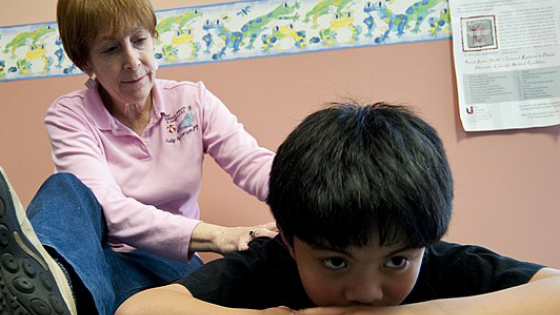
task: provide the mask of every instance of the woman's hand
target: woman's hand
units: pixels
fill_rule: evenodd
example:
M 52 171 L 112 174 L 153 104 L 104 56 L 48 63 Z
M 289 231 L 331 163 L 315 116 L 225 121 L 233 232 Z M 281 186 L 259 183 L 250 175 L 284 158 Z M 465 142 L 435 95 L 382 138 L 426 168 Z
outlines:
M 204 252 L 215 252 L 223 255 L 230 252 L 238 250 L 246 250 L 250 241 L 257 237 L 273 237 L 277 235 L 278 230 L 274 221 L 263 225 L 247 227 L 225 227 L 201 222 L 194 230 L 191 238 L 190 249 L 191 252 L 197 251 Z
M 278 234 L 278 230 L 274 222 L 267 223 L 267 224 L 249 227 L 241 227 L 225 228 L 217 239 L 217 244 L 221 254 L 224 254 L 232 251 L 248 249 L 248 243 L 256 237 L 268 237 L 272 238 Z

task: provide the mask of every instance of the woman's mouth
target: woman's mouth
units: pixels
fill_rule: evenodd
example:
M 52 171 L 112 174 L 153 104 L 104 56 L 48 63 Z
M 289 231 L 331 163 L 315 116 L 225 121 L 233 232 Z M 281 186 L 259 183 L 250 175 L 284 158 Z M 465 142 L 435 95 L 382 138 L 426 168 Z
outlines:
M 145 76 L 146 75 L 142 76 L 136 79 L 134 79 L 123 81 L 124 84 L 134 84 L 139 83 L 143 78 L 144 80 Z

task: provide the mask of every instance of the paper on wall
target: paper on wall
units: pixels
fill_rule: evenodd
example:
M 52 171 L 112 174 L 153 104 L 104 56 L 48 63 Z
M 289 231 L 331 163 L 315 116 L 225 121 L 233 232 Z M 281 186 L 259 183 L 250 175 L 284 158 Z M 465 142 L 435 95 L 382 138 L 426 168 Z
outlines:
M 458 91 L 460 116 L 465 131 L 477 131 L 524 128 L 550 126 L 560 124 L 560 0 L 449 0 L 453 35 L 453 47 Z

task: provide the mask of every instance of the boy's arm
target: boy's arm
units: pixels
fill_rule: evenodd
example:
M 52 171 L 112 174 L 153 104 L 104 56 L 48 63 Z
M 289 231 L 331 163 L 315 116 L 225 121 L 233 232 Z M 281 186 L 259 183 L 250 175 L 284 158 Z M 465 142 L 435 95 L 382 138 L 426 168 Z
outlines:
M 186 287 L 179 284 L 172 284 L 166 286 L 145 290 L 134 295 L 125 301 L 117 310 L 116 315 L 145 315 L 161 314 L 172 315 L 176 314 L 187 315 L 246 315 L 294 315 L 293 311 L 285 307 L 280 307 L 261 310 L 257 310 L 230 308 L 220 306 L 202 301 L 193 297 Z
M 296 312 L 301 315 L 425 315 L 438 315 L 443 314 L 464 315 L 501 315 L 524 315 L 528 314 L 553 315 L 560 314 L 560 270 L 548 268 L 543 268 L 536 273 L 527 284 L 489 293 L 467 297 L 435 300 L 414 304 L 390 307 L 370 307 L 366 306 L 313 308 Z

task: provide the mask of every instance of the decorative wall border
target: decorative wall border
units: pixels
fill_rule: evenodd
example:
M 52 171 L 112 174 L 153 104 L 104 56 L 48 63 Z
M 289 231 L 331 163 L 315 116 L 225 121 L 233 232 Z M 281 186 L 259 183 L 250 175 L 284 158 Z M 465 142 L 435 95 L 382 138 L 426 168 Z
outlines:
M 327 50 L 451 39 L 448 0 L 385 0 L 377 1 L 355 0 L 254 0 L 157 11 L 159 38 L 156 47 L 156 56 L 162 66 L 169 66 L 312 52 Z M 63 51 L 55 22 L 14 26 L 0 27 L 0 82 L 7 81 L 82 74 L 71 62 Z

